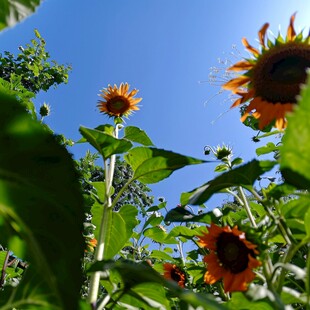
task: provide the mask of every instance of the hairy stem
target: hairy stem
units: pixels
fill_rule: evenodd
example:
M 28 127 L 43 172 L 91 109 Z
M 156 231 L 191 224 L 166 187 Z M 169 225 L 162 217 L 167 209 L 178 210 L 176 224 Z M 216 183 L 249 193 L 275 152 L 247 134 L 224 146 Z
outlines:
M 245 195 L 242 187 L 240 185 L 238 188 L 238 191 L 241 197 L 242 203 L 243 201 L 243 206 L 253 227 L 256 228 L 258 228 L 257 227 L 254 216 L 253 216 L 249 205 L 247 199 Z
M 106 190 L 105 201 L 103 205 L 103 212 L 100 225 L 98 245 L 96 249 L 95 253 L 94 262 L 104 260 L 105 242 L 106 236 L 108 232 L 109 226 L 109 222 L 113 208 L 111 198 L 111 189 L 113 181 L 114 172 L 116 155 L 112 155 L 108 164 L 108 159 L 103 158 L 104 163 L 105 179 L 105 188 Z M 100 270 L 92 274 L 90 281 L 90 286 L 88 299 L 90 303 L 93 307 L 96 307 L 100 284 Z M 117 124 L 114 131 L 115 138 L 118 138 L 118 131 L 121 127 Z

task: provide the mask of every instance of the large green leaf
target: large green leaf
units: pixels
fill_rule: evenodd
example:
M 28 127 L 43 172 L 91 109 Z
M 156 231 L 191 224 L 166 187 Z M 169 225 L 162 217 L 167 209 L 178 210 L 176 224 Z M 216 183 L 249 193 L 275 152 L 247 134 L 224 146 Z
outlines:
M 170 176 L 174 171 L 183 167 L 189 165 L 204 163 L 205 161 L 182 155 L 173 152 L 155 148 L 141 147 L 137 147 L 132 149 L 125 155 L 125 159 L 130 165 L 134 171 L 134 179 L 137 179 L 143 183 L 149 184 L 158 182 Z
M 43 0 L 1 0 L 0 3 L 0 30 L 4 29 L 4 28 L 13 26 L 17 23 L 21 21 L 28 16 L 33 13 L 42 1 Z
M 152 146 L 153 144 L 151 140 L 145 132 L 139 128 L 134 126 L 128 126 L 126 127 L 125 128 L 125 134 L 124 138 L 137 143 L 141 144 L 145 146 Z
M 283 145 L 280 150 L 280 168 L 285 179 L 289 183 L 303 189 L 308 189 L 310 186 L 310 160 L 309 162 L 310 154 L 310 128 L 309 124 L 310 114 L 310 79 L 308 78 L 307 87 L 303 88 L 300 99 L 292 115 L 288 115 L 288 126 L 285 134 L 283 138 Z
M 256 301 L 251 300 L 247 299 L 245 295 L 240 292 L 236 292 L 232 294 L 232 297 L 227 304 L 228 309 L 234 310 L 237 309 L 241 309 L 262 310 L 270 310 L 274 309 L 272 305 L 265 300 L 263 301 L 258 300 Z
M 53 135 L 47 132 L 40 124 L 33 120 L 20 104 L 10 97 L 0 94 L 0 142 L 2 146 L 0 153 L 0 214 L 2 218 L 0 222 L 0 229 L 4 232 L 8 226 L 10 231 L 21 237 L 27 243 L 25 257 L 20 258 L 27 260 L 36 272 L 40 273 L 40 281 L 36 281 L 41 293 L 48 294 L 53 304 L 64 309 L 76 308 L 82 281 L 81 272 L 81 258 L 83 257 L 84 241 L 81 233 L 83 220 L 83 201 L 77 174 L 75 170 L 72 158 L 64 147 L 59 145 Z M 5 233 L 0 233 L 0 244 L 8 247 L 13 236 Z M 2 305 L 10 299 L 10 294 L 5 294 L 5 298 L 0 299 Z M 10 302 L 15 301 L 13 297 Z
M 275 166 L 276 162 L 270 161 L 260 161 L 254 160 L 228 172 L 224 173 L 211 181 L 192 191 L 187 193 L 182 193 L 181 197 L 181 201 L 182 205 L 190 204 L 195 205 L 200 205 L 207 201 L 212 195 L 219 192 L 224 189 L 235 186 L 241 186 L 246 188 L 250 188 L 254 183 L 260 175 L 270 170 Z
M 119 211 L 114 213 L 110 208 L 106 214 L 108 216 L 107 225 L 105 228 L 106 232 L 105 245 L 104 257 L 107 259 L 111 259 L 123 248 L 132 235 L 134 227 L 138 224 L 137 216 L 138 212 L 137 208 L 131 205 L 123 205 Z M 92 213 L 93 215 L 92 222 L 96 227 L 94 232 L 97 240 L 99 239 L 99 230 L 103 213 L 103 205 L 96 201 L 92 207 Z
M 178 242 L 176 239 L 176 238 L 168 236 L 168 235 L 160 226 L 156 226 L 156 227 L 147 228 L 143 233 L 145 237 L 147 237 L 151 239 L 156 242 L 160 243 L 171 244 L 177 244 Z
M 136 307 L 136 309 L 151 310 L 157 309 L 161 309 L 170 310 L 169 301 L 166 296 L 166 292 L 164 288 L 161 284 L 157 283 L 141 283 L 129 290 L 120 298 L 118 302 L 121 307 L 119 307 L 120 310 L 127 309 L 132 309 L 132 307 Z M 118 309 L 117 307 L 113 307 L 113 309 Z
M 81 126 L 79 129 L 81 134 L 104 158 L 108 158 L 115 154 L 120 154 L 124 153 L 129 150 L 132 146 L 131 142 L 125 139 L 118 139 L 114 137 L 107 133 L 97 129 L 92 129 Z
M 204 309 L 213 310 L 222 310 L 227 309 L 225 306 L 217 302 L 213 296 L 209 294 L 203 294 L 195 293 L 190 290 L 183 289 L 177 285 L 174 281 L 167 280 L 147 264 L 141 263 L 135 263 L 131 261 L 119 261 L 114 262 L 110 261 L 105 261 L 97 262 L 90 267 L 89 271 L 91 272 L 109 270 L 117 271 L 120 275 L 124 283 L 125 288 L 132 290 L 141 284 L 148 283 L 158 283 L 169 289 L 173 296 L 177 297 L 187 304 Z

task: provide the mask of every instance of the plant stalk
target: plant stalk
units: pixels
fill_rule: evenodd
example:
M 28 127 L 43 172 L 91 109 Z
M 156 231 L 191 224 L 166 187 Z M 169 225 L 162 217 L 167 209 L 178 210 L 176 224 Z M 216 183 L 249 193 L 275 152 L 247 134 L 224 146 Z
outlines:
M 257 227 L 254 216 L 253 216 L 248 203 L 247 199 L 245 195 L 242 187 L 240 185 L 238 188 L 238 191 L 241 197 L 242 203 L 243 201 L 243 206 L 253 227 L 256 228 L 258 228 Z
M 108 159 L 103 158 L 105 171 L 105 188 L 106 190 L 105 201 L 103 205 L 103 212 L 100 225 L 98 245 L 95 252 L 94 262 L 104 260 L 105 242 L 109 227 L 109 222 L 113 208 L 112 209 L 111 192 L 111 187 L 112 187 L 114 172 L 116 155 L 111 155 L 108 165 Z M 95 310 L 98 297 L 100 282 L 101 272 L 97 271 L 92 274 L 90 281 L 90 286 L 88 300 Z M 114 131 L 114 137 L 118 139 L 118 131 L 121 127 L 117 124 Z

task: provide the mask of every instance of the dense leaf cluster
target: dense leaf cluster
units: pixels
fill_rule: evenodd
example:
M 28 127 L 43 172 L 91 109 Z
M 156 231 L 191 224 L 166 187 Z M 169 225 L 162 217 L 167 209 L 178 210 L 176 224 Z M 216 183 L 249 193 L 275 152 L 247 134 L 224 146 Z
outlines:
M 46 43 L 37 30 L 35 30 L 36 39 L 31 40 L 31 44 L 27 44 L 25 48 L 21 46 L 19 47 L 20 53 L 16 56 L 10 52 L 6 51 L 0 55 L 0 77 L 6 81 L 13 82 L 17 79 L 21 82 L 22 86 L 27 90 L 35 94 L 42 90 L 47 91 L 52 86 L 56 86 L 60 84 L 68 82 L 68 74 L 71 69 L 71 66 L 59 65 L 55 60 L 50 60 L 50 56 L 45 47 Z M 17 87 L 13 90 L 19 90 Z

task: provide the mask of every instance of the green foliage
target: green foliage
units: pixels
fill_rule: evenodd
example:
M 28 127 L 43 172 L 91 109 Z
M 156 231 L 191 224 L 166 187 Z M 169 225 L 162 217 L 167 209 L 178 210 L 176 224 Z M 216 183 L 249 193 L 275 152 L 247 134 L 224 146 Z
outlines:
M 95 263 L 89 270 L 89 272 L 93 272 L 97 270 L 112 271 L 116 271 L 119 273 L 122 282 L 121 289 L 124 293 L 119 295 L 122 297 L 127 294 L 134 296 L 144 302 L 143 295 L 149 292 L 148 289 L 154 288 L 153 284 L 159 284 L 159 286 L 155 285 L 157 289 L 157 294 L 152 294 L 153 299 L 149 302 L 154 305 L 153 301 L 158 302 L 166 309 L 170 309 L 169 305 L 166 302 L 165 292 L 158 289 L 163 286 L 167 287 L 174 296 L 185 302 L 185 304 L 191 305 L 195 307 L 203 307 L 204 309 L 217 310 L 227 309 L 226 307 L 221 305 L 216 302 L 213 296 L 205 294 L 198 294 L 182 289 L 172 282 L 166 280 L 152 268 L 146 264 L 142 263 L 135 263 L 131 261 L 119 261 L 115 262 L 107 261 Z M 142 284 L 149 284 L 144 287 L 148 290 L 143 289 L 140 291 L 141 295 L 132 294 L 132 290 Z M 154 309 L 153 305 L 153 308 L 145 308 L 148 309 Z M 156 308 L 161 305 L 157 305 Z
M 309 106 L 310 98 L 310 80 L 308 77 L 308 87 L 303 87 L 302 93 L 302 97 L 292 116 L 288 116 L 289 124 L 285 135 L 283 138 L 283 146 L 281 149 L 280 167 L 285 180 L 291 184 L 303 189 L 308 189 L 310 186 L 310 164 L 309 160 L 310 138 L 309 124 L 310 112 L 310 104 Z
M 125 127 L 125 134 L 124 138 L 133 142 L 135 142 L 141 144 L 145 146 L 152 146 L 153 144 L 152 142 L 145 132 L 139 128 L 132 126 L 129 126 Z
M 23 295 L 31 294 L 33 303 L 44 301 L 45 304 L 48 300 L 53 305 L 66 308 L 75 307 L 81 284 L 80 262 L 83 252 L 84 244 L 81 234 L 83 215 L 83 202 L 72 160 L 67 151 L 55 141 L 54 137 L 46 132 L 39 123 L 35 122 L 13 98 L 1 94 L 0 99 L 1 103 L 0 142 L 5 146 L 0 153 L 0 211 L 2 218 L 0 225 L 3 232 L 10 228 L 10 234 L 1 233 L 0 240 L 1 244 L 7 247 L 15 244 L 10 242 L 15 235 L 24 240 L 24 258 L 32 265 L 28 275 L 40 274 L 40 279 L 34 287 L 38 286 L 38 290 L 28 291 L 23 291 L 22 287 L 16 289 Z M 13 306 L 18 295 L 12 289 L 12 295 L 7 292 L 1 300 L 1 305 Z M 70 278 L 71 286 L 66 284 Z M 9 248 L 15 252 L 15 248 Z M 18 243 L 19 248 L 22 243 Z
M 106 159 L 110 157 L 115 154 L 121 154 L 127 151 L 131 148 L 132 144 L 128 140 L 124 139 L 118 139 L 114 137 L 110 134 L 98 129 L 93 129 L 87 128 L 80 126 L 80 132 L 87 141 Z
M 21 46 L 19 48 L 20 52 L 16 57 L 11 53 L 7 51 L 0 55 L 0 78 L 10 83 L 10 89 L 20 93 L 22 97 L 29 96 L 31 92 L 35 94 L 42 90 L 47 91 L 52 86 L 56 86 L 60 84 L 68 82 L 68 74 L 71 69 L 71 66 L 59 65 L 55 60 L 50 60 L 50 56 L 45 47 L 46 43 L 37 30 L 35 30 L 36 39 L 31 39 L 31 44 L 27 44 L 25 48 Z
M 43 1 L 39 0 L 16 0 L 12 1 L 6 0 L 1 0 L 0 5 L 0 31 L 7 27 L 11 27 L 15 25 L 17 23 L 23 20 L 24 18 L 33 13 L 40 4 Z
M 310 145 L 310 129 L 308 122 L 310 115 L 310 80 L 307 88 L 303 90 L 295 112 L 289 118 L 289 125 L 282 142 L 277 143 L 269 142 L 256 150 L 257 156 L 274 153 L 275 161 L 259 161 L 255 159 L 241 166 L 242 158 L 232 159 L 232 149 L 226 145 L 205 149 L 205 155 L 213 154 L 218 164 L 213 171 L 221 174 L 198 188 L 181 196 L 181 204 L 172 209 L 162 198 L 155 206 L 146 185 L 162 181 L 178 169 L 205 161 L 154 147 L 152 141 L 142 129 L 132 126 L 125 127 L 123 137 L 118 137 L 123 126 L 121 117 L 115 119 L 114 125 L 102 125 L 95 128 L 79 127 L 83 137 L 79 142 L 89 142 L 103 159 L 104 169 L 96 165 L 98 155 L 88 152 L 84 158 L 74 163 L 64 146 L 70 144 L 64 136 L 55 137 L 49 128 L 42 124 L 42 119 L 49 114 L 49 106 L 45 104 L 40 108 L 41 122 L 37 122 L 37 115 L 31 100 L 38 92 L 67 81 L 69 67 L 49 64 L 44 40 L 36 30 L 36 37 L 17 57 L 6 51 L 0 60 L 0 95 L 0 141 L 3 146 L 0 156 L 0 242 L 4 247 L 0 248 L 1 287 L 5 291 L 0 296 L 1 309 L 145 309 L 268 309 L 308 309 L 310 304 L 310 260 L 309 256 L 310 228 L 310 196 L 308 192 L 310 181 L 310 167 L 308 161 Z M 39 1 L 13 1 L 1 3 L 0 24 L 11 13 L 19 19 L 20 10 L 30 6 L 33 11 Z M 216 194 L 224 192 L 232 198 L 211 211 L 203 204 Z M 271 172 L 278 162 L 283 177 L 282 184 L 276 184 L 274 176 L 265 177 L 264 172 Z M 274 136 L 270 124 L 263 135 L 256 135 L 252 141 Z M 245 122 L 246 126 L 257 129 L 258 121 L 250 115 Z M 227 290 L 227 282 L 235 286 Z M 80 294 L 88 300 L 81 302 Z M 216 279 L 209 281 L 212 274 Z M 253 265 L 257 267 L 252 274 Z
M 156 183 L 168 177 L 176 170 L 188 165 L 204 163 L 205 161 L 196 159 L 191 157 L 181 155 L 173 152 L 155 148 L 140 147 L 136 147 L 128 151 L 129 152 L 125 155 L 125 159 L 129 165 L 130 164 L 134 172 L 133 178 L 147 184 Z
M 230 171 L 223 174 L 213 180 L 194 190 L 188 193 L 183 193 L 181 197 L 181 201 L 182 205 L 190 204 L 197 205 L 203 204 L 205 202 L 214 194 L 224 189 L 235 186 L 242 186 L 247 188 L 251 188 L 254 183 L 260 175 L 271 170 L 275 166 L 276 162 L 268 161 L 260 161 L 254 160 L 249 163 Z

